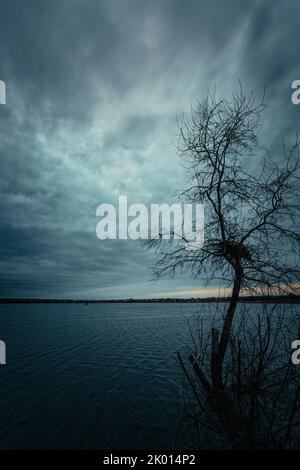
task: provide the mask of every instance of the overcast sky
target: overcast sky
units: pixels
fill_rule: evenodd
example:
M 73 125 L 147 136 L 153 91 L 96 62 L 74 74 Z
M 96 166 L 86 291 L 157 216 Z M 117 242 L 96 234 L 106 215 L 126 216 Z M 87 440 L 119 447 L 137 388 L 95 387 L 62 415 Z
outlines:
M 0 79 L 7 83 L 7 105 L 0 105 L 0 184 L 1 196 L 0 297 L 82 297 L 89 298 L 146 297 L 166 295 L 205 293 L 202 279 L 192 280 L 187 276 L 152 284 L 149 270 L 154 261 L 154 254 L 144 249 L 135 241 L 99 240 L 96 236 L 96 207 L 103 202 L 116 203 L 119 194 L 127 194 L 129 202 L 170 202 L 174 190 L 184 187 L 185 175 L 172 142 L 177 133 L 176 117 L 205 96 L 208 89 L 216 87 L 218 95 L 228 97 L 242 79 L 245 89 L 261 96 L 265 86 L 267 107 L 261 138 L 275 153 L 281 138 L 290 139 L 299 129 L 300 106 L 293 105 L 290 98 L 292 81 L 300 78 L 300 0 L 271 1 L 209 0 L 25 0 L 0 0 Z

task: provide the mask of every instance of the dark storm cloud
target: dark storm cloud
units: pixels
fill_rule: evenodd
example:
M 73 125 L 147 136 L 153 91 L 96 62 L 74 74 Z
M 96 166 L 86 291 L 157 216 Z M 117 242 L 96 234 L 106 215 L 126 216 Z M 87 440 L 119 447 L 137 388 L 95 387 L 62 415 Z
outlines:
M 2 70 L 7 77 L 8 85 L 12 83 L 23 95 L 28 107 L 48 105 L 52 108 L 50 117 L 79 119 L 83 125 L 95 101 L 95 97 L 92 83 L 95 66 L 101 68 L 103 78 L 109 81 L 114 80 L 114 74 L 107 76 L 108 71 L 112 69 L 111 64 L 119 38 L 103 9 L 100 2 L 79 2 L 72 0 L 42 2 L 35 0 L 24 2 L 14 0 L 1 2 L 1 48 Z
M 287 2 L 222 0 L 199 1 L 161 0 L 148 1 L 130 0 L 44 0 L 2 0 L 0 6 L 0 78 L 7 82 L 7 105 L 0 107 L 0 191 L 1 199 L 0 256 L 1 296 L 87 296 L 124 297 L 149 295 L 153 292 L 191 289 L 199 285 L 187 278 L 154 286 L 147 284 L 153 255 L 132 241 L 98 241 L 95 232 L 96 223 L 95 210 L 100 202 L 116 202 L 119 194 L 127 194 L 130 202 L 169 202 L 173 192 L 184 184 L 184 175 L 170 140 L 176 136 L 176 115 L 188 110 L 189 105 L 204 97 L 208 89 L 216 86 L 219 95 L 229 96 L 241 79 L 245 87 L 261 95 L 265 86 L 268 105 L 262 137 L 275 153 L 282 137 L 291 138 L 297 129 L 299 109 L 290 102 L 290 83 L 299 77 L 298 62 L 299 41 L 298 37 L 300 5 L 297 0 Z

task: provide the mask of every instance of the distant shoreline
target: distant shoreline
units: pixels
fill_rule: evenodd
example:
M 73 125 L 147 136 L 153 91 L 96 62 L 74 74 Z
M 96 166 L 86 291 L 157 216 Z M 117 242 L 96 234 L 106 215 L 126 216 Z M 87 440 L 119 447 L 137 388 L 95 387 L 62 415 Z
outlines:
M 91 300 L 87 299 L 38 299 L 16 298 L 0 298 L 0 304 L 51 304 L 55 303 L 64 304 L 90 304 L 123 303 L 220 303 L 229 302 L 230 298 L 228 297 L 208 297 L 206 298 L 181 298 L 137 299 L 96 299 Z M 239 303 L 252 303 L 291 304 L 300 304 L 300 295 L 285 295 L 281 296 L 243 296 L 239 298 Z

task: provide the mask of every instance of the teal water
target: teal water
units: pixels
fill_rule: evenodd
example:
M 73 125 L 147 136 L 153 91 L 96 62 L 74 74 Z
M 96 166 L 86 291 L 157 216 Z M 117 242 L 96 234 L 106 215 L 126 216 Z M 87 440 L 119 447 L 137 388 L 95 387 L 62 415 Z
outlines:
M 0 367 L 0 449 L 165 449 L 180 448 L 178 437 L 182 429 L 183 403 L 182 371 L 177 361 L 177 351 L 181 351 L 187 358 L 189 350 L 193 349 L 188 323 L 189 319 L 197 318 L 203 320 L 204 330 L 208 331 L 217 308 L 216 304 L 133 304 L 60 304 L 0 305 L 0 339 L 6 342 L 7 350 L 7 364 Z M 286 309 L 285 314 L 295 331 L 293 339 L 297 339 L 300 310 L 298 306 Z M 248 305 L 245 313 L 250 322 L 251 331 L 256 313 L 263 307 Z M 220 320 L 224 303 L 217 316 Z M 254 318 L 249 317 L 249 313 L 254 313 Z
M 160 448 L 172 448 L 176 446 L 176 435 L 179 422 L 182 375 L 177 362 L 176 352 L 181 349 L 188 336 L 186 313 L 196 310 L 194 305 L 184 305 L 182 310 L 179 304 L 98 304 L 94 305 L 50 304 L 30 305 L 0 305 L 0 338 L 7 343 L 7 365 L 0 367 L 0 449 L 61 449 Z

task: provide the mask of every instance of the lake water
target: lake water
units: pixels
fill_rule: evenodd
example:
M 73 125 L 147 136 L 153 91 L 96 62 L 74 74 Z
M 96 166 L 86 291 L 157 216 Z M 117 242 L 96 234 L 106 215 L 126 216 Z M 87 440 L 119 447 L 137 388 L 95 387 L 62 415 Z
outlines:
M 0 338 L 7 343 L 7 365 L 0 367 L 0 449 L 76 449 L 173 448 L 178 445 L 176 439 L 182 408 L 182 373 L 178 365 L 176 353 L 187 349 L 190 337 L 186 320 L 199 309 L 208 322 L 210 315 L 208 305 L 200 304 L 139 304 L 58 304 L 0 305 Z
M 171 448 L 175 445 L 181 389 L 181 373 L 177 364 L 176 352 L 181 349 L 188 332 L 184 313 L 195 310 L 195 306 L 185 304 L 182 311 L 179 304 L 140 304 L 75 304 L 0 305 L 0 339 L 5 341 L 7 348 L 7 365 L 0 367 L 0 445 L 1 449 L 80 448 Z

